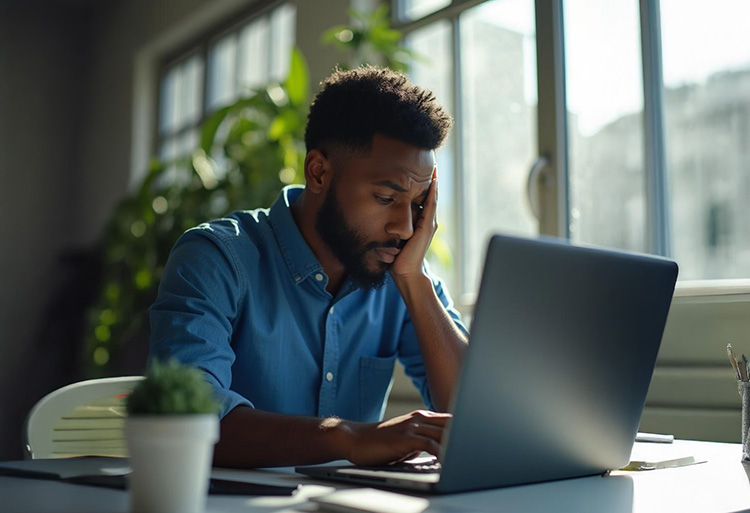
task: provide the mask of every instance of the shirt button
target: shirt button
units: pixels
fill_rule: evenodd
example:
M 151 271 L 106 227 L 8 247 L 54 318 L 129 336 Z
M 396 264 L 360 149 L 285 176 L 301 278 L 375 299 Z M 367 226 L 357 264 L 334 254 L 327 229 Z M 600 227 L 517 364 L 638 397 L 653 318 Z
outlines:
M 333 315 L 334 313 L 335 308 L 333 305 L 329 310 L 329 314 Z
M 318 273 L 315 275 L 315 279 L 320 282 L 321 280 L 322 282 L 324 278 L 322 274 L 320 273 Z
M 334 376 L 332 372 L 327 372 L 326 376 L 326 380 L 329 382 L 331 382 L 333 380 Z

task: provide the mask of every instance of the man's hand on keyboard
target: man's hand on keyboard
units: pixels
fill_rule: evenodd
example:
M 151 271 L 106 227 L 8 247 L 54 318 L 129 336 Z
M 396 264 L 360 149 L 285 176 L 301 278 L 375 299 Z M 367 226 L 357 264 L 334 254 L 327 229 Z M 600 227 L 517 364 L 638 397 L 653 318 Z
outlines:
M 347 459 L 356 464 L 369 466 L 382 465 L 411 458 L 424 451 L 438 456 L 444 428 L 452 415 L 421 410 L 378 423 L 367 423 L 345 422 L 346 438 L 346 449 Z

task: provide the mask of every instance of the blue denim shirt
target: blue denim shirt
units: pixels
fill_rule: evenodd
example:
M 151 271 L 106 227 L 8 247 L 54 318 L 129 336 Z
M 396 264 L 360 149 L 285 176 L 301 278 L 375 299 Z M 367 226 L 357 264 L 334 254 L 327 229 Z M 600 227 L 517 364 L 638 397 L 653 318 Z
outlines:
M 382 419 L 385 399 L 390 387 L 395 359 L 399 358 L 429 409 L 434 409 L 427 384 L 425 368 L 412 322 L 399 291 L 388 274 L 384 288 L 366 291 L 345 282 L 335 298 L 325 289 L 328 277 L 301 234 L 289 210 L 303 190 L 299 186 L 286 187 L 270 209 L 238 212 L 187 231 L 174 246 L 164 271 L 157 300 L 150 310 L 151 334 L 151 357 L 173 357 L 203 369 L 222 403 L 222 417 L 240 404 L 271 412 L 322 417 L 334 416 L 357 421 L 376 421 Z M 461 330 L 466 331 L 439 279 L 432 279 L 436 293 Z

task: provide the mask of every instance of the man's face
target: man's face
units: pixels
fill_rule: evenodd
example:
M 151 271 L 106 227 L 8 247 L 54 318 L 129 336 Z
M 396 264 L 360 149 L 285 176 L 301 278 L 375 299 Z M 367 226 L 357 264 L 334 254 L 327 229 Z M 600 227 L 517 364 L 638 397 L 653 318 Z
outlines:
M 334 169 L 334 177 L 317 217 L 316 227 L 321 237 L 344 267 L 349 277 L 355 285 L 367 289 L 377 288 L 383 285 L 386 273 L 404 245 L 412 236 L 431 182 L 435 164 L 433 151 L 415 147 L 387 137 L 376 134 L 373 138 L 371 153 L 365 157 L 356 156 L 349 158 L 341 169 Z

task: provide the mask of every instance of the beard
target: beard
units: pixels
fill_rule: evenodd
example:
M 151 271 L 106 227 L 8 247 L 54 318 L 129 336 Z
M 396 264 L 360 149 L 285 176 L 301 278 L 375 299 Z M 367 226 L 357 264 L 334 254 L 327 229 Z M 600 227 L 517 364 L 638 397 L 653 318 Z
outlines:
M 381 261 L 375 271 L 367 267 L 367 254 L 375 248 L 398 247 L 398 242 L 394 240 L 383 243 L 374 241 L 369 242 L 355 229 L 348 225 L 339 203 L 336 193 L 337 182 L 334 180 L 317 215 L 316 228 L 321 237 L 334 255 L 344 267 L 348 277 L 356 287 L 367 290 L 374 290 L 382 287 L 385 283 L 386 274 L 391 265 Z

